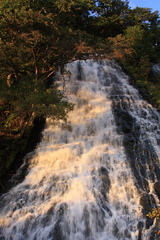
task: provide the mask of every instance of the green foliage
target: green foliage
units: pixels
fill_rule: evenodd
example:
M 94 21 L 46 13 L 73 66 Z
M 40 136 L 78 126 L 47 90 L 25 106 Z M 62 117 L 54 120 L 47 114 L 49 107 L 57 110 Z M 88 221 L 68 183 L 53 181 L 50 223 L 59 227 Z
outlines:
M 13 120 L 14 118 L 15 120 L 15 116 L 14 113 L 11 113 L 7 118 L 5 124 L 4 125 L 6 128 L 11 127 Z
M 129 11 L 127 18 L 128 18 L 128 23 L 130 26 L 139 25 L 147 28 L 158 23 L 159 14 L 158 11 L 156 11 L 152 13 L 151 10 L 152 9 L 147 8 L 143 8 L 137 7 L 134 9 Z
M 110 41 L 112 45 L 112 50 L 114 57 L 116 57 L 124 62 L 128 62 L 128 60 L 132 61 L 133 57 L 133 55 L 136 55 L 139 48 L 140 50 L 141 48 L 143 35 L 143 31 L 139 25 L 135 25 L 135 26 L 128 27 L 125 31 L 124 34 L 120 34 L 113 38 L 109 38 Z
M 160 219 L 160 207 L 156 208 L 155 208 L 151 211 L 153 212 L 148 213 L 147 216 L 151 218 L 153 218 Z
M 34 117 L 44 115 L 50 116 L 52 115 L 54 119 L 64 119 L 66 122 L 67 112 L 73 109 L 73 105 L 68 103 L 64 93 L 57 90 L 55 85 L 53 89 L 47 89 L 46 81 L 48 76 L 53 73 L 62 62 L 66 62 L 70 59 L 74 57 L 78 49 L 81 39 L 85 35 L 77 30 L 73 32 L 67 25 L 63 28 L 56 23 L 55 22 L 55 14 L 49 12 L 52 4 L 53 6 L 54 1 L 49 1 L 50 5 L 44 4 L 46 11 L 39 10 L 41 5 L 40 1 L 25 1 L 27 2 L 14 0 L 10 6 L 8 1 L 2 1 L 0 6 L 2 11 L 0 25 L 2 30 L 0 34 L 0 44 L 1 56 L 0 61 L 1 87 L 0 91 L 1 109 L 1 125 L 7 128 L 19 123 L 18 119 L 21 118 L 23 123 L 33 115 Z
M 92 32 L 90 32 L 96 36 L 99 36 L 103 38 L 114 37 L 118 34 L 122 33 L 126 28 L 126 15 L 128 14 L 129 8 L 129 3 L 128 1 L 114 0 L 116 1 L 108 0 L 99 0 L 101 1 L 97 1 L 97 6 L 98 4 L 96 11 L 98 15 L 98 17 L 95 17 L 93 22 L 93 26 L 91 28 Z
M 160 207 L 156 207 L 158 208 L 151 209 L 153 210 L 147 214 L 148 217 L 153 218 L 157 220 L 159 220 L 160 218 Z M 158 231 L 158 234 L 160 234 L 160 231 Z

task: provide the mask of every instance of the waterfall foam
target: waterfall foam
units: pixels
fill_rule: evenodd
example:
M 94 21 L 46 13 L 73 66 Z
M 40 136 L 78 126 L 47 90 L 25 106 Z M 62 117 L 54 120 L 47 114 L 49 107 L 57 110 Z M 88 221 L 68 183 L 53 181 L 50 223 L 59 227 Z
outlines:
M 140 206 L 140 198 L 145 193 L 152 195 L 155 200 L 155 205 L 158 200 L 153 188 L 154 182 L 158 180 L 159 168 L 160 148 L 158 142 L 160 130 L 159 124 L 160 118 L 159 114 L 139 96 L 138 91 L 129 85 L 127 77 L 118 65 L 111 61 L 101 61 L 87 60 L 85 61 L 75 61 L 66 65 L 65 83 L 65 87 L 71 101 L 75 104 L 74 111 L 70 112 L 68 122 L 69 126 L 57 125 L 50 119 L 47 120 L 46 127 L 43 132 L 43 138 L 30 162 L 28 173 L 23 182 L 19 184 L 1 197 L 0 222 L 0 239 L 11 240 L 149 240 L 152 226 L 146 230 L 146 221 L 143 210 L 144 206 Z M 64 85 L 59 74 L 59 85 L 61 89 Z

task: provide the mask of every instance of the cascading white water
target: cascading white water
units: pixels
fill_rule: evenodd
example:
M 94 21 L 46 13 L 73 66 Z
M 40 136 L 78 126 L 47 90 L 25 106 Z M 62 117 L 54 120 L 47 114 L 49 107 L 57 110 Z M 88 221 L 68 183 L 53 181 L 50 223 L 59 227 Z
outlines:
M 128 159 L 124 145 L 124 135 L 118 129 L 113 111 L 113 103 L 114 89 L 118 80 L 119 86 L 118 92 L 122 88 L 127 96 L 134 99 L 133 103 L 127 99 L 131 106 L 128 111 L 140 121 L 138 113 L 140 107 L 137 107 L 138 101 L 142 103 L 136 90 L 128 84 L 127 78 L 115 63 L 102 61 L 86 60 L 88 61 L 76 61 L 66 65 L 66 70 L 69 74 L 65 76 L 65 87 L 71 101 L 75 104 L 74 111 L 69 114 L 68 127 L 64 127 L 63 124 L 58 126 L 50 119 L 47 120 L 46 127 L 43 132 L 43 138 L 30 162 L 28 173 L 24 181 L 12 189 L 6 194 L 1 197 L 0 228 L 0 239 L 11 240 L 130 240 L 149 240 L 151 227 L 147 231 L 145 228 L 145 218 L 142 213 L 142 208 L 139 203 L 140 196 L 142 192 L 138 189 L 135 176 Z M 157 155 L 159 158 L 160 153 L 154 133 L 147 132 L 149 138 L 154 142 Z M 152 187 L 153 183 L 149 178 L 150 191 L 156 196 Z

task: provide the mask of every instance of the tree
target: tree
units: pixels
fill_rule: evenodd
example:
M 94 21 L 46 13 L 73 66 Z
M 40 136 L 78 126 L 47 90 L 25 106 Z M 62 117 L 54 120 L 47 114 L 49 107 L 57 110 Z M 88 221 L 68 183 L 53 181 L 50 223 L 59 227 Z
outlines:
M 49 91 L 46 85 L 46 81 L 47 76 L 56 70 L 56 65 L 60 59 L 60 55 L 65 53 L 68 49 L 63 48 L 59 48 L 63 34 L 52 21 L 52 15 L 49 14 L 45 15 L 38 11 L 34 11 L 31 9 L 26 10 L 23 6 L 21 9 L 14 9 L 14 13 L 8 12 L 3 14 L 1 18 L 1 28 L 2 30 L 0 34 L 1 40 L 0 44 L 1 50 L 1 60 L 0 64 L 1 68 L 1 94 L 0 98 L 3 111 L 3 118 L 5 122 L 4 126 L 9 126 L 8 122 L 8 118 L 12 122 L 16 119 L 27 121 L 34 115 L 35 116 L 50 114 L 52 113 L 54 118 L 65 119 L 68 111 L 72 109 L 72 105 L 67 102 L 67 100 L 63 100 L 64 94 L 59 92 L 56 88 Z M 18 120 L 16 124 L 20 124 Z
M 55 85 L 51 92 L 47 88 L 47 78 L 56 71 L 58 66 L 62 66 L 75 56 L 86 50 L 90 50 L 86 43 L 91 37 L 81 30 L 85 25 L 85 16 L 87 19 L 89 12 L 89 8 L 93 4 L 92 0 L 63 1 L 49 0 L 45 2 L 38 0 L 29 0 L 25 1 L 13 0 L 10 5 L 7 0 L 3 0 L 0 5 L 1 13 L 1 19 L 0 26 L 2 30 L 0 34 L 1 61 L 0 64 L 1 82 L 0 99 L 2 122 L 4 126 L 9 126 L 13 122 L 17 122 L 28 119 L 41 115 L 49 115 L 53 114 L 53 118 L 66 119 L 68 111 L 72 109 L 72 104 L 69 104 L 64 93 L 57 90 Z M 80 18 L 81 20 L 80 26 L 77 24 Z
M 127 0 L 123 1 L 119 0 L 99 0 L 101 1 L 97 1 L 97 10 L 96 8 L 97 14 L 94 19 L 93 25 L 95 25 L 92 28 L 94 32 L 91 33 L 96 35 L 98 35 L 102 37 L 102 38 L 113 37 L 121 33 L 125 30 L 126 26 L 126 15 L 128 14 L 129 8 L 129 3 Z

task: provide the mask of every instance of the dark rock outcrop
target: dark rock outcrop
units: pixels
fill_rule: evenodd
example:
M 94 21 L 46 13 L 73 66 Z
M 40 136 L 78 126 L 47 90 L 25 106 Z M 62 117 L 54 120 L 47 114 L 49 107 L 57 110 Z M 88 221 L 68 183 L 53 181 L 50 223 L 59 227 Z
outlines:
M 158 181 L 154 183 L 154 189 L 160 201 L 160 181 Z
M 10 159 L 10 166 L 8 170 L 6 172 L 5 166 L 3 172 L 0 176 L 0 194 L 2 194 L 6 192 L 12 187 L 19 182 L 20 182 L 24 179 L 26 172 L 28 168 L 28 163 L 30 156 L 30 154 L 26 160 L 26 163 L 22 168 L 19 174 L 16 174 L 17 171 L 23 163 L 24 157 L 35 149 L 37 144 L 40 142 L 42 136 L 41 133 L 44 128 L 45 124 L 46 121 L 44 117 L 36 117 L 33 122 L 33 126 L 27 128 L 24 134 L 21 138 L 15 140 L 11 140 L 5 144 L 9 145 L 8 150 L 6 153 Z M 5 158 L 4 161 L 6 161 Z M 5 137 L 4 140 L 5 142 Z

